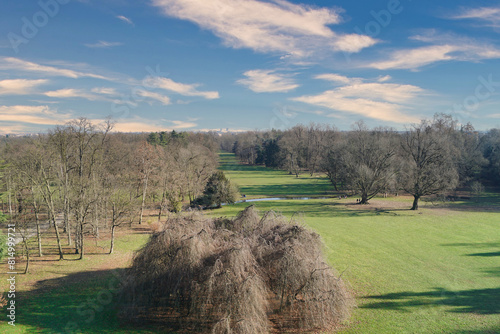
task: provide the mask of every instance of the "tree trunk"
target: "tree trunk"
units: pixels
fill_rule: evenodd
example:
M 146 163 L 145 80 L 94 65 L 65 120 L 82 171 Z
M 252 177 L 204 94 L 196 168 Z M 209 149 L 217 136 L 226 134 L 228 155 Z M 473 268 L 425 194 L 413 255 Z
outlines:
M 114 241 L 115 231 L 116 225 L 114 225 L 114 222 L 111 229 L 111 241 L 109 254 L 112 254 L 114 249 Z
M 366 194 L 362 194 L 361 197 L 361 202 L 360 200 L 359 204 L 368 204 L 368 195 Z
M 27 259 L 24 274 L 27 274 L 29 271 L 30 255 L 28 246 L 27 242 L 27 238 L 23 236 L 23 242 L 26 252 Z
M 37 240 L 39 257 L 41 257 L 43 256 L 42 251 L 41 232 L 40 228 L 39 209 L 36 201 L 34 196 L 33 203 L 34 210 L 37 233 Z M 33 186 L 32 188 L 32 192 L 34 195 Z
M 143 216 L 144 207 L 145 203 L 145 199 L 147 190 L 148 182 L 148 178 L 145 178 L 145 183 L 143 189 L 142 200 L 140 214 L 139 220 L 139 224 L 142 224 Z
M 418 196 L 414 195 L 414 199 L 412 208 L 410 209 L 413 210 L 418 210 L 418 203 L 420 196 Z
M 84 256 L 84 239 L 83 226 L 81 226 L 80 229 L 80 255 L 79 259 L 82 260 Z

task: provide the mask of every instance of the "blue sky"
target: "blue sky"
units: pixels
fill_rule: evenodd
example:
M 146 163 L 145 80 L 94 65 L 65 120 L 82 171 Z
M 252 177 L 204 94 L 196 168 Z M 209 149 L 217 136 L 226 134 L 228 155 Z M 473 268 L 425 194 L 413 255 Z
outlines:
M 47 0 L 35 1 L 1 0 L 0 8 L 0 134 L 38 132 L 80 116 L 99 121 L 111 115 L 118 131 L 201 130 L 215 129 L 247 130 L 291 127 L 298 123 L 327 123 L 343 130 L 362 118 L 369 126 L 388 126 L 399 129 L 440 112 L 450 113 L 462 123 L 470 122 L 479 130 L 500 126 L 500 3 L 491 1 L 365 0 L 361 1 L 209 0 Z

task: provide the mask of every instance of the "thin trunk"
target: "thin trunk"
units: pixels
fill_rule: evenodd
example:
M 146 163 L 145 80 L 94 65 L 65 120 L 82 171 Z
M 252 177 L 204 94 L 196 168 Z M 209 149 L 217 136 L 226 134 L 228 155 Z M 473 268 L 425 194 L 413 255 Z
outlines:
M 23 242 L 26 252 L 27 259 L 24 274 L 27 274 L 29 272 L 30 256 L 29 250 L 27 242 L 27 238 L 23 236 Z
M 143 217 L 143 213 L 144 209 L 146 195 L 148 183 L 148 177 L 146 177 L 143 189 L 142 200 L 140 214 L 139 220 L 139 224 L 142 224 Z
M 418 210 L 418 206 L 419 208 L 418 204 L 420 196 L 418 196 L 414 195 L 414 199 L 413 204 L 411 210 Z
M 69 210 L 68 189 L 68 176 L 67 171 L 65 176 L 64 195 L 64 210 L 63 208 L 64 213 L 65 229 L 67 233 L 67 242 L 70 247 L 72 244 L 71 232 L 71 228 L 69 219 L 70 213 L 69 215 L 70 208 Z
M 82 260 L 84 256 L 84 240 L 83 225 L 81 225 L 80 228 L 80 255 L 79 259 Z
M 46 198 L 47 204 L 49 211 L 49 216 L 54 226 L 55 231 L 56 235 L 58 249 L 60 258 L 58 259 L 60 260 L 64 260 L 64 257 L 61 242 L 59 230 L 56 221 L 54 204 L 52 199 L 52 195 L 50 187 L 49 181 L 46 177 L 45 180 L 45 187 L 47 191 L 47 195 L 48 197 Z
M 114 249 L 114 241 L 115 231 L 116 225 L 113 223 L 111 230 L 111 241 L 109 254 L 112 254 Z
M 159 210 L 158 217 L 158 221 L 162 220 L 161 219 L 161 217 L 162 213 L 165 200 L 165 192 L 163 192 L 162 197 L 162 201 L 161 199 Z
M 41 232 L 40 227 L 40 223 L 38 211 L 38 207 L 35 199 L 34 198 L 33 202 L 35 217 L 37 233 L 37 237 L 38 249 L 39 257 L 41 257 L 43 256 L 42 251 Z

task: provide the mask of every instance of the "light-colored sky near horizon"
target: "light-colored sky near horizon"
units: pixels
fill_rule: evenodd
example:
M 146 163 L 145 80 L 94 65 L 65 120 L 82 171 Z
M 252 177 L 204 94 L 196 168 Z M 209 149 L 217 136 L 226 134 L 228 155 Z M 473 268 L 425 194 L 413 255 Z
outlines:
M 0 5 L 0 134 L 38 132 L 81 116 L 98 121 L 111 115 L 119 131 L 199 130 L 212 129 L 248 130 L 290 127 L 298 123 L 327 123 L 346 130 L 356 121 L 362 119 L 370 126 L 388 126 L 401 129 L 406 125 L 442 112 L 451 114 L 462 123 L 470 122 L 481 131 L 500 125 L 500 3 L 489 1 L 444 0 L 440 1 L 383 0 L 336 1 L 316 0 L 293 1 L 279 0 L 51 0 L 29 1 L 3 0 Z

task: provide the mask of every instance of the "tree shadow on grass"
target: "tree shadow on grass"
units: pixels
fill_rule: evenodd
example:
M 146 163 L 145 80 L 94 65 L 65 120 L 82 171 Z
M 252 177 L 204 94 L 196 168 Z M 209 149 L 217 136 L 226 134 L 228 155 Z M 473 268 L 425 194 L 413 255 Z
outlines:
M 467 254 L 467 256 L 471 256 L 484 257 L 493 257 L 500 256 L 500 252 L 487 252 L 485 253 L 481 253 Z
M 70 274 L 64 277 L 50 279 L 39 281 L 31 291 L 16 293 L 16 304 L 18 308 L 16 316 L 16 323 L 34 327 L 36 333 L 114 333 L 118 332 L 137 333 L 161 333 L 160 328 L 140 328 L 122 327 L 117 315 L 119 311 L 117 304 L 121 284 L 123 269 L 115 269 L 86 272 L 81 272 Z
M 366 299 L 371 300 L 376 300 L 378 301 L 368 303 L 361 306 L 361 308 L 394 310 L 405 312 L 412 312 L 413 308 L 434 306 L 436 307 L 445 306 L 449 307 L 448 312 L 459 313 L 468 313 L 488 315 L 495 314 L 500 314 L 500 288 L 490 289 L 473 289 L 469 290 L 453 291 L 442 288 L 434 288 L 434 290 L 426 292 L 407 292 L 393 293 L 376 296 L 367 296 Z

